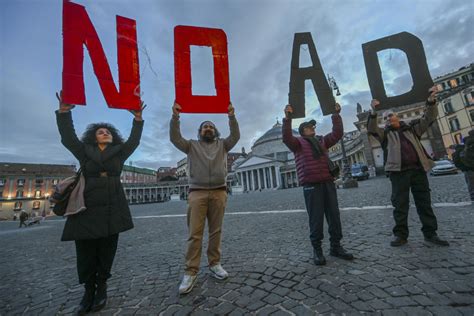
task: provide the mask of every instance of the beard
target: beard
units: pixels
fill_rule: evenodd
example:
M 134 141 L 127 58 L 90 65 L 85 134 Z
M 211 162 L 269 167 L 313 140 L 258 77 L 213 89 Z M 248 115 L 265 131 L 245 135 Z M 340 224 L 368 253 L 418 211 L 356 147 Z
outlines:
M 214 141 L 215 137 L 214 133 L 210 131 L 207 131 L 203 134 L 205 135 L 202 135 L 201 139 L 206 142 L 210 143 L 210 142 Z

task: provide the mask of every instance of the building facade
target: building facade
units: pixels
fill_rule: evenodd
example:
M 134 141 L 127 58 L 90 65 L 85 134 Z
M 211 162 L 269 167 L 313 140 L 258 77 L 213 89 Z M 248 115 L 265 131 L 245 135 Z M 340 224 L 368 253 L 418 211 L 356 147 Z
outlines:
M 120 179 L 123 184 L 128 183 L 157 183 L 157 173 L 154 169 L 142 168 L 128 165 L 124 165 L 120 178 Z
M 49 203 L 48 198 L 53 193 L 54 187 L 61 179 L 75 175 L 76 169 L 75 165 L 32 164 L 22 163 L 18 163 L 0 162 L 0 220 L 18 218 L 19 212 L 23 209 L 31 216 L 35 216 L 50 215 L 53 205 Z
M 368 164 L 367 160 L 365 156 L 364 143 L 361 132 L 357 130 L 345 133 L 343 138 L 347 161 L 349 166 L 355 163 Z M 332 161 L 337 163 L 342 171 L 343 169 L 342 162 L 343 158 L 342 151 L 341 142 L 339 142 L 329 149 L 329 157 Z
M 439 77 L 434 80 L 441 92 L 439 94 L 439 112 L 438 121 L 445 149 L 449 157 L 453 154 L 455 145 L 463 142 L 463 138 L 467 136 L 469 131 L 474 128 L 474 64 L 463 67 L 456 71 Z
M 177 179 L 176 172 L 177 174 L 177 168 L 175 167 L 159 167 L 157 171 L 157 182 L 161 181 L 165 181 L 167 179 Z

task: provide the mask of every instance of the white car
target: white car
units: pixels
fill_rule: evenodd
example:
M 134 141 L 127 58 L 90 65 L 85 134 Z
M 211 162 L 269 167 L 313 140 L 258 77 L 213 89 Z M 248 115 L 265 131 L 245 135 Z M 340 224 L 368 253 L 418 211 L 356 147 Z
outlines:
M 431 169 L 430 174 L 433 176 L 448 174 L 457 174 L 458 170 L 454 164 L 451 161 L 447 160 L 442 160 L 438 161 L 435 161 L 435 166 Z

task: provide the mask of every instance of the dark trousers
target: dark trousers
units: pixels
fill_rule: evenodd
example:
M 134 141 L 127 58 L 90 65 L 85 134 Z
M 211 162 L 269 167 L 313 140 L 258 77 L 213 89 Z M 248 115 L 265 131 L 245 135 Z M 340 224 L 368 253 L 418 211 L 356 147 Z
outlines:
M 110 272 L 114 259 L 117 248 L 118 240 L 118 233 L 104 238 L 83 240 L 76 240 L 77 268 L 79 280 L 81 284 L 87 281 L 96 279 L 105 281 L 107 279 L 111 276 Z
M 333 182 L 328 182 L 324 183 L 318 183 L 310 186 L 306 186 L 303 188 L 306 207 L 309 216 L 310 238 L 313 248 L 319 248 L 324 237 L 324 216 L 325 214 L 328 225 L 328 230 L 330 237 L 330 243 L 332 248 L 340 246 L 340 241 L 342 238 L 342 230 L 341 226 L 340 215 L 337 198 L 337 192 Z
M 474 171 L 465 171 L 464 173 L 467 186 L 470 197 L 471 200 L 474 201 Z
M 422 225 L 422 231 L 425 237 L 436 236 L 437 227 L 437 220 L 435 215 L 431 206 L 431 198 L 429 184 L 427 176 L 424 170 L 420 169 L 412 169 L 404 171 L 390 173 L 390 180 L 392 184 L 392 193 L 391 200 L 394 208 L 393 215 L 395 222 L 395 226 L 393 229 L 393 235 L 406 239 L 409 235 L 408 224 L 409 196 L 410 188 L 414 199 L 416 208 Z

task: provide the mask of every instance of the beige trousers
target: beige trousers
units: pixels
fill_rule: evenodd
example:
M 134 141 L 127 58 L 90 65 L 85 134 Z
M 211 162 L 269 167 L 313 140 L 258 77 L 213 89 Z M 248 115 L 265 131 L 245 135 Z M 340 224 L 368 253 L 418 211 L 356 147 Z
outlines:
M 202 243 L 206 219 L 207 217 L 209 233 L 209 243 L 207 253 L 208 261 L 210 266 L 220 263 L 221 251 L 221 236 L 223 219 L 227 200 L 227 191 L 221 190 L 202 190 L 192 191 L 188 196 L 188 201 L 187 222 L 189 234 L 185 259 L 186 263 L 185 273 L 189 275 L 196 275 L 199 271 L 202 249 Z

